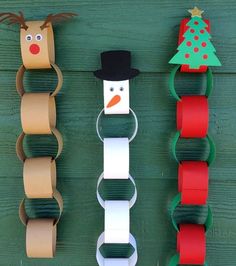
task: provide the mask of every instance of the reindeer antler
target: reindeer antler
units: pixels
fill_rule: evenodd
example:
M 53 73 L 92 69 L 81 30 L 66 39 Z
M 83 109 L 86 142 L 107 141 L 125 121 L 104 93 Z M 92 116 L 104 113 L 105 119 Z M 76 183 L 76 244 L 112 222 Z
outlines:
M 12 24 L 20 24 L 23 29 L 27 30 L 28 28 L 28 26 L 26 25 L 24 16 L 22 12 L 19 12 L 19 15 L 13 13 L 8 12 L 4 13 L 0 13 L 0 18 L 1 16 L 0 23 L 6 20 L 9 20 L 9 25 Z
M 74 16 L 78 16 L 78 14 L 74 13 L 60 13 L 53 15 L 54 14 L 49 14 L 45 20 L 45 22 L 40 26 L 41 30 L 42 30 L 48 26 L 46 25 L 50 22 L 55 22 L 68 19 Z

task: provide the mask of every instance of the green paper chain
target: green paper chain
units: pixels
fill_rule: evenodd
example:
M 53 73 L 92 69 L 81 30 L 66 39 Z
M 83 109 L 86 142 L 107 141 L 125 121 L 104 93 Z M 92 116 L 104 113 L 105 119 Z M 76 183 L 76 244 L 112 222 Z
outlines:
M 209 166 L 212 164 L 215 159 L 216 153 L 216 148 L 213 140 L 210 136 L 209 133 L 205 139 L 208 141 L 210 149 L 209 154 L 207 160 L 206 160 Z M 180 137 L 180 131 L 177 131 L 173 138 L 171 143 L 171 147 L 172 153 L 177 163 L 181 163 L 180 162 L 177 157 L 176 151 L 176 147 L 179 139 Z
M 170 261 L 168 266 L 175 266 L 179 265 L 180 257 L 180 255 L 179 254 L 175 254 L 170 260 Z M 208 266 L 207 262 L 205 262 L 203 266 Z
M 170 206 L 170 214 L 172 222 L 173 225 L 177 232 L 179 232 L 179 228 L 177 223 L 176 222 L 174 218 L 174 214 L 175 210 L 177 207 L 181 202 L 181 193 L 178 193 L 173 199 Z M 204 224 L 205 224 L 205 227 L 207 233 L 211 228 L 213 224 L 213 218 L 212 211 L 210 205 L 208 205 L 208 212 L 207 217 Z
M 181 101 L 181 97 L 177 94 L 175 87 L 175 77 L 177 73 L 177 72 L 181 66 L 182 65 L 176 65 L 173 69 L 170 74 L 169 83 L 169 85 L 170 91 L 172 95 L 177 101 Z M 205 94 L 206 97 L 209 97 L 211 95 L 213 88 L 213 76 L 212 72 L 209 67 L 206 73 L 207 80 L 207 84 Z

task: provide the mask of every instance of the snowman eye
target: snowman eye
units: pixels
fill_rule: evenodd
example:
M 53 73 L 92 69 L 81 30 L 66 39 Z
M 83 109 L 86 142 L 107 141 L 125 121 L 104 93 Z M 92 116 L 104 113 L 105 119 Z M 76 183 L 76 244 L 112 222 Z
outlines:
M 112 87 L 111 86 L 110 91 L 114 91 L 114 88 Z
M 37 41 L 41 41 L 43 38 L 41 34 L 37 34 L 35 37 L 35 38 Z
M 120 91 L 124 91 L 124 88 L 122 87 L 120 87 Z
M 33 38 L 32 35 L 28 34 L 27 36 L 26 34 L 25 40 L 28 41 L 32 41 Z

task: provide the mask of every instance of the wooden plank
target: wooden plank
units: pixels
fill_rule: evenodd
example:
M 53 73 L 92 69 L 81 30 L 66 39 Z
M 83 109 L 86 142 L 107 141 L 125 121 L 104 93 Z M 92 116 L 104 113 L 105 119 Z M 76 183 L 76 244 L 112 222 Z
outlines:
M 100 52 L 112 49 L 130 49 L 133 53 L 133 64 L 143 72 L 164 72 L 169 71 L 172 67 L 167 64 L 176 51 L 179 28 L 181 19 L 188 16 L 187 10 L 193 5 L 182 0 L 177 3 L 175 0 L 163 1 L 154 1 L 150 0 L 142 1 L 138 0 L 130 1 L 83 0 L 79 1 L 57 1 L 50 0 L 46 1 L 28 0 L 20 1 L 14 0 L 12 1 L 5 1 L 2 5 L 1 12 L 7 11 L 16 12 L 20 10 L 24 11 L 26 19 L 44 19 L 48 13 L 56 13 L 64 11 L 71 11 L 80 13 L 80 17 L 62 25 L 55 26 L 55 35 L 57 58 L 58 65 L 67 70 L 80 71 L 93 71 L 100 67 L 99 56 Z M 213 43 L 217 50 L 217 54 L 222 62 L 223 67 L 214 68 L 214 72 L 228 72 L 235 73 L 236 53 L 235 55 L 236 32 L 234 28 L 236 21 L 235 13 L 236 9 L 235 1 L 231 0 L 221 1 L 214 1 L 214 6 L 210 0 L 204 1 L 197 1 L 197 5 L 201 8 L 205 10 L 204 17 L 211 20 Z M 0 24 L 0 69 L 4 70 L 9 69 L 16 70 L 21 63 L 19 43 L 19 27 Z

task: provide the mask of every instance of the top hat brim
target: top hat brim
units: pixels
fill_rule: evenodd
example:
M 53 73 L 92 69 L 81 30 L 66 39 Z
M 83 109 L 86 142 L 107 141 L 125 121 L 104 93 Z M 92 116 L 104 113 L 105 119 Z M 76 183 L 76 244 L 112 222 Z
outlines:
M 105 71 L 101 69 L 96 71 L 95 70 L 94 75 L 98 78 L 103 80 L 114 81 L 119 81 L 131 79 L 138 75 L 140 73 L 138 69 L 129 69 L 131 70 L 124 72 L 126 73 L 111 73 L 103 72 Z

